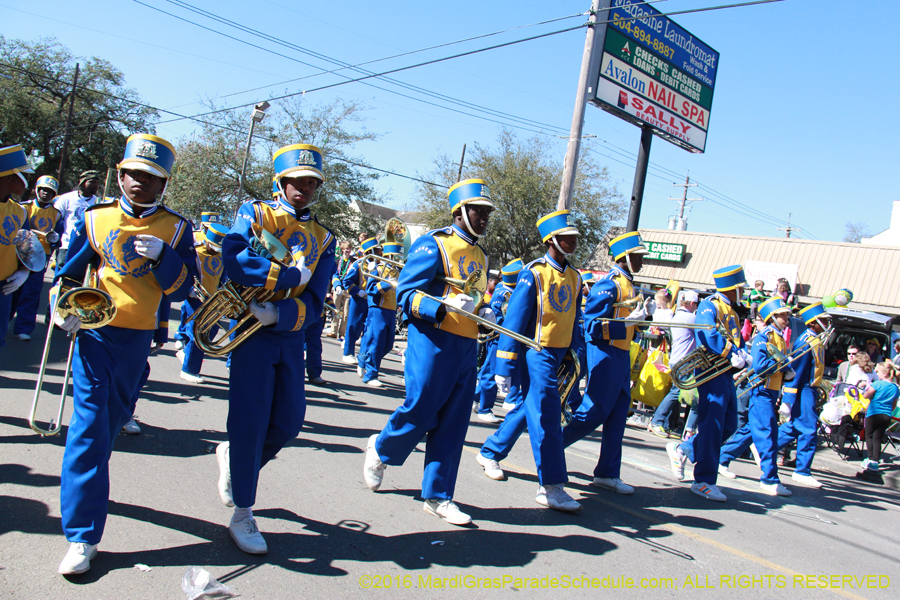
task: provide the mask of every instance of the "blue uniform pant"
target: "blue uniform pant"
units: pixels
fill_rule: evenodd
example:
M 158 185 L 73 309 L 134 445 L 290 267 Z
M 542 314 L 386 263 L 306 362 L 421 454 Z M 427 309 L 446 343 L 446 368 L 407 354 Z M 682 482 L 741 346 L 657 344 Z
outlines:
M 525 364 L 522 370 L 522 388 L 525 394 L 524 402 L 510 411 L 495 433 L 488 438 L 481 449 L 481 455 L 499 461 L 506 458 L 527 425 L 540 484 L 544 486 L 568 482 L 560 415 L 561 403 L 557 383 L 557 368 L 567 352 L 566 348 L 545 348 L 539 353 L 529 348 L 525 353 Z
M 284 446 L 298 435 L 304 421 L 306 406 L 304 380 L 303 332 L 286 334 L 262 328 L 232 351 L 232 367 L 230 371 L 229 408 L 227 423 L 233 499 L 236 507 L 249 508 L 255 504 L 259 472 Z
M 348 324 L 346 328 L 344 341 L 343 352 L 344 356 L 352 356 L 355 352 L 355 348 L 356 342 L 362 334 L 365 326 L 368 310 L 367 299 L 355 296 L 351 296 L 350 301 L 350 306 L 348 314 Z
M 779 483 L 776 459 L 778 434 L 779 434 L 776 406 L 779 392 L 762 388 L 756 388 L 751 394 L 749 414 L 749 424 L 753 441 L 760 456 L 762 474 L 759 481 L 769 484 Z
M 0 348 L 5 347 L 5 340 L 10 320 L 12 300 L 12 295 L 5 295 L 0 292 Z M 0 287 L 7 282 L 0 282 Z
M 497 388 L 495 379 L 496 369 L 496 352 L 499 342 L 495 340 L 488 344 L 486 359 L 478 373 L 478 383 L 476 391 L 477 396 L 475 401 L 479 403 L 478 414 L 486 414 L 492 411 L 497 397 Z M 509 404 L 518 405 L 522 403 L 524 396 L 522 389 L 522 379 L 520 369 L 516 367 L 512 374 L 510 388 L 504 401 Z
M 603 426 L 603 435 L 599 459 L 593 475 L 600 478 L 620 478 L 622 447 L 627 418 L 631 402 L 630 389 L 630 359 L 629 352 L 607 344 L 598 345 L 590 343 L 586 345 L 589 369 L 586 393 L 580 405 L 573 415 L 571 422 L 563 431 L 564 446 L 567 447 L 590 434 L 599 427 Z
M 723 441 L 731 436 L 737 428 L 736 396 L 735 389 L 730 373 L 718 376 L 699 386 L 699 395 L 696 408 L 698 433 L 682 443 L 680 449 L 694 465 L 694 481 L 715 485 L 717 480 L 720 452 Z
M 377 307 L 369 307 L 364 334 L 362 339 L 358 356 L 358 366 L 364 370 L 362 381 L 367 382 L 378 377 L 381 362 L 386 354 L 393 348 L 395 333 L 396 310 Z
M 423 499 L 452 499 L 454 492 L 462 449 L 469 421 L 476 376 L 476 340 L 463 337 L 437 329 L 430 323 L 414 319 L 409 322 L 405 368 L 406 396 L 404 404 L 396 409 L 377 438 L 375 447 L 382 462 L 395 466 L 402 465 L 425 435 L 426 438 L 422 494 Z
M 31 335 L 35 329 L 36 319 L 46 268 L 41 270 L 30 272 L 26 280 L 18 291 L 18 301 L 15 308 L 16 316 L 14 328 L 14 334 L 24 334 Z
M 305 359 L 307 376 L 311 379 L 315 379 L 321 376 L 323 371 L 322 362 L 322 353 L 323 349 L 322 340 L 322 336 L 325 322 L 324 318 L 319 318 L 316 322 L 308 324 L 305 329 Z
M 776 452 L 795 439 L 797 440 L 797 449 L 795 473 L 802 475 L 811 475 L 811 466 L 817 446 L 817 417 L 815 410 L 816 394 L 814 388 L 805 385 L 800 390 L 791 409 L 791 421 L 782 424 L 779 428 Z
M 189 298 L 182 302 L 180 310 L 180 321 L 176 332 L 173 336 L 175 340 L 186 344 L 189 338 L 189 330 L 193 327 L 192 323 L 187 323 L 187 320 L 199 304 L 199 302 L 194 306 L 189 305 L 189 301 L 194 299 Z
M 97 329 L 80 331 L 77 335 L 73 363 L 74 412 L 66 434 L 66 443 L 62 467 L 60 495 L 63 531 L 68 541 L 96 544 L 101 540 L 108 512 L 109 484 L 109 460 L 117 435 L 133 414 L 133 400 L 147 363 L 153 331 L 134 330 L 108 326 Z
M 190 317 L 203 303 L 198 299 L 192 298 L 188 298 L 182 304 L 181 311 L 182 319 L 176 338 L 180 335 L 186 336 L 182 338 L 184 345 L 184 359 L 182 370 L 187 373 L 194 375 L 199 375 L 200 373 L 205 354 L 196 343 L 194 335 L 194 321 L 185 324 L 186 319 Z M 214 325 L 210 330 L 209 336 L 212 340 L 218 331 L 218 326 Z

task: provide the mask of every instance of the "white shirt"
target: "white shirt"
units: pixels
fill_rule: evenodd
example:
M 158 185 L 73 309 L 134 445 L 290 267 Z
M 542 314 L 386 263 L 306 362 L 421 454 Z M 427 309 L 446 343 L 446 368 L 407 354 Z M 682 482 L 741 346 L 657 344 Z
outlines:
M 867 373 L 862 370 L 862 368 L 857 365 L 852 365 L 847 376 L 846 383 L 853 386 L 858 386 L 861 382 L 867 385 L 875 379 L 876 375 L 875 373 Z
M 81 195 L 80 190 L 77 189 L 61 195 L 56 198 L 54 202 L 54 207 L 61 213 L 61 218 L 65 220 L 65 231 L 61 239 L 61 249 L 68 249 L 70 237 L 75 228 L 76 223 L 82 219 L 86 208 L 96 203 L 98 199 L 95 195 L 88 198 Z
M 670 332 L 672 339 L 672 348 L 670 354 L 669 364 L 674 366 L 679 361 L 696 348 L 696 339 L 694 330 L 681 327 L 671 327 Z M 695 323 L 695 314 L 683 307 L 679 306 L 671 320 L 673 322 L 689 324 Z

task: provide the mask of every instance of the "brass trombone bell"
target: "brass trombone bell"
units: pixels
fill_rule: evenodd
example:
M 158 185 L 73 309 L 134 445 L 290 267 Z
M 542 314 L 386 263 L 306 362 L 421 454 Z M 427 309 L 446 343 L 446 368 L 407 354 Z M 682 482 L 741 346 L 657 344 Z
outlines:
M 18 259 L 28 270 L 33 272 L 42 270 L 46 264 L 46 255 L 42 244 L 34 231 L 22 229 L 18 231 L 13 241 Z

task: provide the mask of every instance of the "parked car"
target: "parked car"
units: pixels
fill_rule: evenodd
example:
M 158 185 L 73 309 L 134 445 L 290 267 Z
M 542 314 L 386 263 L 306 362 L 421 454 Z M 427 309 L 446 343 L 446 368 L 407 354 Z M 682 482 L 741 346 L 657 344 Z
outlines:
M 891 317 L 868 311 L 862 311 L 840 307 L 826 309 L 832 318 L 834 333 L 825 353 L 825 371 L 824 376 L 829 379 L 834 379 L 837 374 L 837 369 L 841 362 L 847 359 L 846 351 L 849 345 L 854 344 L 865 350 L 867 340 L 874 339 L 878 340 L 883 356 L 888 357 L 893 356 L 892 339 L 895 335 L 892 331 L 892 321 Z

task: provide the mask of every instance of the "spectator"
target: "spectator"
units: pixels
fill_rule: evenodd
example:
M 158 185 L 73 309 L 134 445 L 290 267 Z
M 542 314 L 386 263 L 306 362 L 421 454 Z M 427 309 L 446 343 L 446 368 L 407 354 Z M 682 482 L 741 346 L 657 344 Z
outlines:
M 881 346 L 878 340 L 874 338 L 866 340 L 866 352 L 874 365 L 884 362 L 884 358 L 881 352 Z
M 846 382 L 850 369 L 856 362 L 857 357 L 860 350 L 859 346 L 852 344 L 848 346 L 847 353 L 847 360 L 841 363 L 838 368 L 836 379 L 836 383 Z
M 891 423 L 891 415 L 895 409 L 900 391 L 896 383 L 898 373 L 894 365 L 889 360 L 878 364 L 875 368 L 877 379 L 868 386 L 863 394 L 869 401 L 865 419 L 865 431 L 868 460 L 863 463 L 864 467 L 871 471 L 878 472 L 882 445 L 886 430 Z
M 789 282 L 783 278 L 779 280 L 776 293 L 776 296 L 781 297 L 785 304 L 793 311 L 797 308 L 797 299 L 791 292 Z
M 764 291 L 764 280 L 756 280 L 754 284 L 754 288 L 750 291 L 748 304 L 751 312 L 751 320 L 756 320 L 757 310 L 758 306 L 766 299 L 766 295 Z
M 667 321 L 671 321 L 674 316 L 673 300 L 670 292 L 667 288 L 658 289 L 655 295 L 656 309 L 654 316 L 654 320 L 666 322 Z
M 863 352 L 858 352 L 856 359 L 856 363 L 850 369 L 847 378 L 846 383 L 853 386 L 864 387 L 861 383 L 867 385 L 874 380 L 876 376 L 874 372 L 874 364 L 867 353 Z
M 343 241 L 340 245 L 340 249 L 341 253 L 339 258 L 337 268 L 332 283 L 332 296 L 336 310 L 332 323 L 331 331 L 326 337 L 337 338 L 343 338 L 346 326 L 349 293 L 341 287 L 340 283 L 350 266 L 354 261 L 352 250 L 352 244 L 348 241 Z
M 900 367 L 900 338 L 894 342 L 893 346 L 894 350 L 894 354 L 892 360 L 893 364 L 897 367 Z
M 61 195 L 54 201 L 54 207 L 60 212 L 60 218 L 65 221 L 65 231 L 61 239 L 60 247 L 57 253 L 57 271 L 61 268 L 65 262 L 70 239 L 75 229 L 76 222 L 82 221 L 85 209 L 94 204 L 99 200 L 96 196 L 100 183 L 99 171 L 87 170 L 80 175 L 77 189 Z

